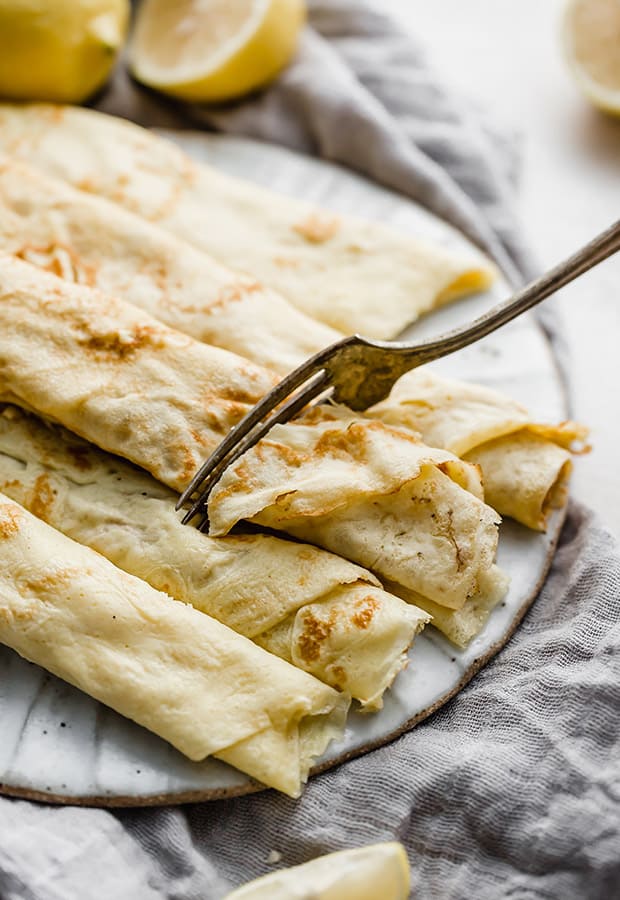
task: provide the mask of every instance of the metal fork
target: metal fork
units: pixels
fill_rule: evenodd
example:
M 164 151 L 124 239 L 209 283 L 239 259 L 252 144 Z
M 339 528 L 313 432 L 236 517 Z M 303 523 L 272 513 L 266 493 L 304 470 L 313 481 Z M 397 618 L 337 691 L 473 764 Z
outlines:
M 409 370 L 464 348 L 509 322 L 620 249 L 620 220 L 580 250 L 533 282 L 471 323 L 437 338 L 416 343 L 374 341 L 356 335 L 342 339 L 313 356 L 288 375 L 243 417 L 201 467 L 177 503 L 177 510 L 198 491 L 198 495 L 182 520 L 185 524 L 199 514 L 203 517 L 199 527 L 204 531 L 209 527 L 206 511 L 209 494 L 229 466 L 268 433 L 274 425 L 288 422 L 313 401 L 330 399 L 357 411 L 364 411 L 387 397 L 396 381 Z

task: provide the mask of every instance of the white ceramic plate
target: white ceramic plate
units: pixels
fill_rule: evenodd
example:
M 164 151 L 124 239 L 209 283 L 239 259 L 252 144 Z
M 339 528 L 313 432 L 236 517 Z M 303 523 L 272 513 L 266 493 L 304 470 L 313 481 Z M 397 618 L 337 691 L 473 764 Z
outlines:
M 259 789 L 248 777 L 215 760 L 192 763 L 160 739 L 6 649 L 0 647 L 0 788 L 4 793 L 59 802 L 101 805 L 141 805 L 222 798 Z M 416 641 L 410 664 L 387 695 L 384 709 L 378 715 L 351 714 L 343 741 L 331 746 L 316 768 L 320 771 L 386 742 L 430 714 L 455 694 L 508 639 L 537 594 L 551 560 L 563 516 L 557 514 L 547 535 L 536 534 L 509 521 L 502 525 L 498 561 L 511 577 L 511 587 L 505 602 L 495 611 L 483 633 L 465 650 L 457 650 L 430 627 Z M 455 231 L 418 206 L 341 168 L 261 143 L 195 133 L 168 133 L 195 158 L 207 160 L 227 171 L 341 211 L 385 221 L 453 247 L 468 247 L 467 242 Z M 565 414 L 564 398 L 550 349 L 533 318 L 525 316 L 473 347 L 436 364 L 444 372 L 498 387 L 526 404 L 540 420 L 561 420 Z M 420 337 L 438 333 L 470 319 L 507 294 L 501 283 L 494 291 L 448 306 L 407 331 Z

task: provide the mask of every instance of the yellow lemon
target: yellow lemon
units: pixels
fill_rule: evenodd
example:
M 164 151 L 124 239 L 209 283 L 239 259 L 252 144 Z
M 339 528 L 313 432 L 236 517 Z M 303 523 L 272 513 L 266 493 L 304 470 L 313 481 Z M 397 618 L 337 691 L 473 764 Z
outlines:
M 218 102 L 234 98 L 263 86 L 275 77 L 289 62 L 295 51 L 300 30 L 305 20 L 305 0 L 179 0 L 173 3 L 168 0 L 144 0 L 138 11 L 131 43 L 131 69 L 137 79 L 148 86 L 185 100 Z
M 409 894 L 410 882 L 409 864 L 403 846 L 396 842 L 389 842 L 333 853 L 292 868 L 279 870 L 249 883 L 227 895 L 226 900 L 380 900 L 406 900 Z
M 129 0 L 0 0 L 0 97 L 17 100 L 34 100 L 77 103 L 87 98 L 106 81 L 126 34 L 129 17 Z
M 598 107 L 613 114 L 620 115 L 620 0 L 571 0 L 566 7 L 564 22 L 564 39 L 567 56 L 578 83 L 588 98 Z

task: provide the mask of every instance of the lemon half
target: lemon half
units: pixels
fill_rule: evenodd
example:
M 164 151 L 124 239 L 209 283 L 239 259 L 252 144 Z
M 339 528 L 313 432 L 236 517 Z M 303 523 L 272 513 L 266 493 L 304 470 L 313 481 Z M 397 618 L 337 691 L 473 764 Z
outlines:
M 278 871 L 248 883 L 227 896 L 224 900 L 380 900 L 406 900 L 409 894 L 410 882 L 409 864 L 403 846 L 396 842 L 387 842 L 329 854 L 302 865 Z
M 150 87 L 185 100 L 202 101 L 221 101 L 231 99 L 263 86 L 275 77 L 290 60 L 295 51 L 299 33 L 305 19 L 305 0 L 178 0 L 172 3 L 167 0 L 145 0 L 138 10 L 130 50 L 130 65 L 135 78 Z
M 126 34 L 129 16 L 129 0 L 0 0 L 0 96 L 9 99 L 77 103 L 89 97 L 106 81 Z
M 598 107 L 613 114 L 620 115 L 620 0 L 571 0 L 566 7 L 564 22 L 564 40 L 567 57 L 578 83 L 587 97 Z

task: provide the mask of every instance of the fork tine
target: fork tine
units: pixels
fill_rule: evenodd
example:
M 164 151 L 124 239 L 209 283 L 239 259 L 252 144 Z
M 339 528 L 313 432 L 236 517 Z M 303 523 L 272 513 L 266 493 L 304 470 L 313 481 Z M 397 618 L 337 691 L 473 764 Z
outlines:
M 329 375 L 325 370 L 321 370 L 313 375 L 287 402 L 277 409 L 273 410 L 273 392 L 266 399 L 272 399 L 268 406 L 272 412 L 261 423 L 255 416 L 251 417 L 254 421 L 250 428 L 246 427 L 242 435 L 234 434 L 235 441 L 230 441 L 225 453 L 217 452 L 222 450 L 223 444 L 215 451 L 203 466 L 194 480 L 201 489 L 200 494 L 181 522 L 186 524 L 205 507 L 206 501 L 211 491 L 225 470 L 272 429 L 275 425 L 287 422 L 328 387 Z M 242 425 L 251 416 L 246 416 L 238 425 Z M 234 429 L 229 433 L 229 438 L 233 435 Z M 255 413 L 258 406 L 250 412 Z

